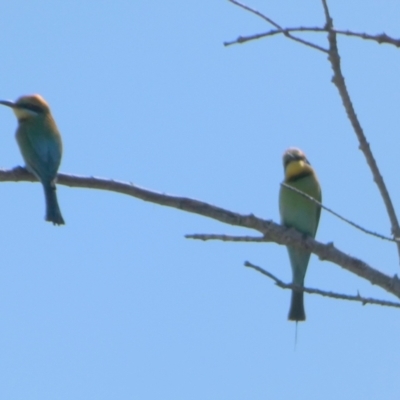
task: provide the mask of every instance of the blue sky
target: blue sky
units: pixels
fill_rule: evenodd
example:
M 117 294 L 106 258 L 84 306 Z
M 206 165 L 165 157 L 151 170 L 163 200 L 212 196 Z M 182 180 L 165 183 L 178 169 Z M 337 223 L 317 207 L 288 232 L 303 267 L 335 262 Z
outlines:
M 285 247 L 274 244 L 238 244 L 184 240 L 187 233 L 249 234 L 253 232 L 117 194 L 58 186 L 59 201 L 67 226 L 58 228 L 44 222 L 44 201 L 41 186 L 30 183 L 3 183 L 0 187 L 2 210 L 0 289 L 0 397 L 6 399 L 316 399 L 397 399 L 400 388 L 398 358 L 398 311 L 306 295 L 307 322 L 299 326 L 297 347 L 294 351 L 295 325 L 286 321 L 290 295 L 259 274 L 242 266 L 247 259 L 289 282 L 291 273 Z M 0 98 L 13 99 L 28 93 L 41 93 L 50 104 L 65 143 L 61 172 L 129 181 L 152 190 L 194 198 L 235 211 L 278 221 L 278 192 L 283 173 L 281 155 L 289 145 L 303 148 L 319 176 L 326 205 L 370 229 L 390 235 L 390 226 L 383 204 L 344 112 L 335 87 L 330 83 L 332 72 L 325 55 L 280 37 L 224 48 L 222 42 L 271 29 L 262 20 L 224 1 L 76 1 L 16 1 L 3 3 L 0 19 L 2 28 L 0 75 Z M 397 210 L 400 203 L 400 188 L 397 170 L 400 90 L 398 77 L 400 52 L 393 47 L 341 37 L 339 42 L 345 76 L 357 111 Z M 399 259 L 394 245 L 366 236 L 323 212 L 317 237 L 391 275 L 399 272 Z M 398 1 L 354 1 L 330 3 L 336 27 L 400 37 Z M 346 293 L 396 299 L 338 267 L 312 256 L 306 280 L 307 286 Z M 320 1 L 253 1 L 249 3 L 285 26 L 321 26 L 324 22 Z M 0 166 L 7 169 L 23 163 L 13 136 L 17 122 L 7 107 L 0 109 L 1 133 Z M 325 35 L 306 37 L 325 46 Z

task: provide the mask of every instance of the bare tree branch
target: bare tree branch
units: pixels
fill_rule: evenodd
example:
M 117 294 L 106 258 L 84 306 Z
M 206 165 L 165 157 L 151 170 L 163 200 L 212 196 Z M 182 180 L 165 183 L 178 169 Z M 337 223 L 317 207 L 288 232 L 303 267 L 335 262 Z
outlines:
M 272 25 L 276 28 L 278 29 L 282 29 L 280 25 L 264 14 L 236 0 L 227 0 L 234 4 L 258 16 L 263 19 L 267 22 Z
M 396 238 L 400 237 L 400 228 L 396 213 L 388 191 L 383 178 L 378 167 L 355 111 L 349 94 L 341 68 L 341 61 L 337 45 L 336 33 L 332 31 L 333 23 L 326 0 L 322 0 L 326 21 L 326 29 L 330 32 L 328 33 L 329 51 L 329 59 L 334 74 L 332 80 L 338 90 L 348 117 L 360 144 L 359 148 L 363 153 L 372 173 L 374 181 L 377 185 L 385 205 L 391 224 L 391 230 L 394 237 Z M 397 241 L 397 248 L 400 257 L 400 243 Z
M 267 32 L 245 36 L 240 36 L 236 39 L 231 41 L 224 42 L 224 46 L 229 46 L 235 44 L 242 44 L 249 41 L 256 40 L 281 34 L 285 35 L 289 33 L 297 32 L 318 33 L 326 33 L 329 31 L 324 27 L 295 27 L 291 28 L 274 29 Z M 364 40 L 374 41 L 379 44 L 388 44 L 393 45 L 398 48 L 400 45 L 400 39 L 396 39 L 391 37 L 384 33 L 380 34 L 373 35 L 365 33 L 355 32 L 348 30 L 344 30 L 332 29 L 333 32 L 339 35 L 341 35 L 360 38 Z M 330 52 L 326 49 L 321 48 L 327 53 Z
M 255 230 L 262 233 L 267 240 L 278 244 L 307 250 L 317 255 L 321 260 L 330 261 L 378 286 L 400 298 L 400 281 L 396 275 L 392 278 L 373 268 L 366 263 L 335 248 L 333 243 L 325 244 L 319 242 L 310 237 L 306 237 L 301 233 L 292 228 L 287 228 L 273 222 L 258 218 L 252 214 L 243 215 L 200 201 L 188 198 L 168 195 L 150 191 L 132 184 L 99 178 L 78 176 L 63 174 L 58 174 L 58 184 L 74 187 L 105 190 L 128 195 L 149 202 L 178 209 L 211 218 L 227 224 Z M 0 182 L 34 182 L 38 180 L 24 168 L 18 167 L 8 171 L 0 169 Z
M 396 238 L 394 239 L 367 229 L 359 225 L 344 217 L 332 210 L 325 206 L 314 198 L 292 186 L 286 184 L 282 182 L 281 185 L 299 194 L 313 202 L 318 205 L 325 210 L 341 220 L 356 228 L 367 234 L 374 236 L 378 238 L 392 242 L 396 242 L 400 241 L 400 238 Z
M 322 4 L 324 9 L 325 18 L 326 22 L 326 27 L 329 29 L 333 28 L 333 21 L 331 17 L 330 16 L 328 5 L 326 0 L 322 0 Z
M 236 0 L 227 0 L 230 2 L 258 16 L 266 21 L 272 25 L 276 28 L 282 31 L 282 27 L 277 23 L 270 18 L 256 10 L 244 4 L 243 4 Z M 328 51 L 322 47 L 317 45 L 313 43 L 292 35 L 288 32 L 282 32 L 285 36 L 293 40 L 302 44 L 313 48 L 320 51 L 327 53 Z
M 254 269 L 273 280 L 278 287 L 285 289 L 296 289 L 308 293 L 313 294 L 317 294 L 322 296 L 327 297 L 344 300 L 361 302 L 363 305 L 370 304 L 400 308 L 400 303 L 377 299 L 371 298 L 367 298 L 363 297 L 358 293 L 356 296 L 352 295 L 341 294 L 334 292 L 298 286 L 299 285 L 289 284 L 285 283 L 281 280 L 268 271 L 247 261 L 243 264 L 246 266 Z
M 388 44 L 393 45 L 398 48 L 400 47 L 400 39 L 396 39 L 391 37 L 384 33 L 380 34 L 373 35 L 365 33 L 360 33 L 347 30 L 334 30 L 335 33 L 341 35 L 357 37 L 366 40 L 374 41 L 378 43 L 379 44 Z
M 329 54 L 328 58 L 331 64 L 333 71 L 333 76 L 332 81 L 338 89 L 345 110 L 355 132 L 359 142 L 359 148 L 363 153 L 373 176 L 374 181 L 378 187 L 387 211 L 391 225 L 391 232 L 395 239 L 400 237 L 400 227 L 396 213 L 386 185 L 378 167 L 363 130 L 355 111 L 341 70 L 341 61 L 337 45 L 337 34 L 333 27 L 333 21 L 330 15 L 327 0 L 322 0 L 326 23 L 324 29 L 328 32 Z M 228 0 L 232 3 L 262 18 L 281 31 L 286 36 L 293 39 L 292 35 L 278 24 L 263 14 L 245 5 L 240 3 L 236 0 Z M 400 242 L 396 241 L 399 256 L 400 258 Z M 384 34 L 380 37 L 387 38 Z M 243 38 L 240 40 L 243 42 Z
M 184 238 L 191 239 L 200 240 L 204 241 L 215 240 L 235 242 L 253 242 L 257 243 L 264 242 L 271 242 L 266 237 L 262 236 L 263 237 L 243 236 L 235 236 L 220 234 L 187 234 Z

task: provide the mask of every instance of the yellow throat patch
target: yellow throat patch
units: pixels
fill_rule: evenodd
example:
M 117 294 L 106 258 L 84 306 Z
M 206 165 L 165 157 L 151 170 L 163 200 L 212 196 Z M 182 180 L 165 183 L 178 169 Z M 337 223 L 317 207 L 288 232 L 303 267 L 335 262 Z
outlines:
M 285 173 L 285 180 L 289 180 L 297 176 L 311 171 L 311 166 L 302 160 L 295 160 L 297 161 L 292 161 L 286 166 Z

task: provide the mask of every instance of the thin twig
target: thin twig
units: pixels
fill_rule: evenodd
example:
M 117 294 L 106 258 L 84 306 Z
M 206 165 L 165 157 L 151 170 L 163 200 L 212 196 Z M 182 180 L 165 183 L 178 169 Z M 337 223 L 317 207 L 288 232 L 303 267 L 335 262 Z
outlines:
M 322 2 L 324 10 L 326 25 L 327 28 L 329 29 L 333 28 L 333 21 L 331 17 L 330 16 L 328 5 L 326 0 L 322 0 Z
M 400 240 L 396 238 L 394 239 L 367 229 L 361 226 L 342 216 L 329 208 L 325 206 L 314 198 L 292 186 L 286 184 L 282 181 L 281 185 L 299 194 L 313 202 L 328 212 L 332 214 L 341 220 L 358 229 L 365 233 L 379 238 L 385 240 L 392 242 L 399 242 Z
M 326 29 L 328 30 L 329 54 L 328 58 L 331 64 L 333 72 L 332 82 L 334 83 L 338 90 L 348 117 L 359 142 L 359 148 L 363 153 L 369 166 L 376 184 L 377 185 L 386 208 L 391 224 L 391 232 L 395 238 L 400 237 L 400 228 L 396 213 L 388 191 L 383 178 L 378 167 L 355 111 L 349 94 L 341 68 L 341 61 L 337 45 L 337 41 L 336 34 L 333 30 L 333 21 L 330 15 L 328 6 L 326 0 L 322 0 L 326 21 Z M 398 255 L 400 256 L 400 242 L 397 242 Z
M 230 2 L 248 11 L 249 12 L 254 14 L 265 20 L 267 22 L 274 26 L 276 28 L 282 30 L 282 27 L 277 23 L 270 18 L 258 11 L 244 4 L 243 4 L 236 0 L 227 0 Z M 292 40 L 293 40 L 302 44 L 323 52 L 327 54 L 328 51 L 322 47 L 293 35 L 287 32 L 288 33 L 283 33 L 284 35 Z
M 220 234 L 188 234 L 184 237 L 188 239 L 193 239 L 205 241 L 212 240 L 218 240 L 228 242 L 226 241 L 235 242 L 253 242 L 257 243 L 262 242 L 270 242 L 270 240 L 264 236 L 260 237 L 248 236 L 235 236 Z
M 330 261 L 378 286 L 400 298 L 400 280 L 396 275 L 391 277 L 373 268 L 365 262 L 335 248 L 332 243 L 324 244 L 291 228 L 287 228 L 268 220 L 258 218 L 252 214 L 244 215 L 237 213 L 197 200 L 184 197 L 173 196 L 155 192 L 124 182 L 101 178 L 78 176 L 60 173 L 57 177 L 57 183 L 71 187 L 106 190 L 131 196 L 149 202 L 174 208 L 206 217 L 231 225 L 255 230 L 263 234 L 268 241 L 283 245 L 306 250 L 315 254 L 322 260 Z M 24 168 L 18 167 L 11 170 L 0 170 L 0 182 L 37 182 L 37 179 Z
M 250 41 L 281 34 L 285 35 L 288 33 L 296 32 L 319 33 L 325 33 L 329 31 L 324 27 L 295 27 L 291 28 L 274 29 L 267 32 L 260 33 L 247 36 L 240 36 L 235 40 L 224 42 L 224 46 L 229 46 L 235 44 L 242 44 Z M 400 45 L 400 39 L 396 39 L 391 37 L 384 33 L 375 35 L 365 33 L 355 32 L 347 30 L 342 30 L 332 29 L 332 31 L 339 35 L 341 35 L 360 38 L 365 40 L 374 41 L 380 44 L 388 44 L 393 45 L 398 48 Z M 325 53 L 329 53 L 328 49 L 324 49 Z
M 282 27 L 277 23 L 270 18 L 268 17 L 264 14 L 236 0 L 227 0 L 234 4 L 258 16 L 263 19 L 267 22 L 272 25 L 276 28 L 278 29 L 282 29 Z
M 400 308 L 400 303 L 394 302 L 371 298 L 366 298 L 359 295 L 359 292 L 356 296 L 352 295 L 341 294 L 334 292 L 298 286 L 299 285 L 285 283 L 281 280 L 268 271 L 247 261 L 243 264 L 247 267 L 254 269 L 273 280 L 278 287 L 285 289 L 294 289 L 308 293 L 313 294 L 317 294 L 322 296 L 327 297 L 344 300 L 361 302 L 362 305 L 371 304 L 391 307 Z
M 373 35 L 365 33 L 360 33 L 354 32 L 347 30 L 334 30 L 336 34 L 361 38 L 365 40 L 369 40 L 377 42 L 379 44 L 388 44 L 393 45 L 398 48 L 400 47 L 400 39 L 396 39 L 391 37 L 384 33 L 380 34 Z

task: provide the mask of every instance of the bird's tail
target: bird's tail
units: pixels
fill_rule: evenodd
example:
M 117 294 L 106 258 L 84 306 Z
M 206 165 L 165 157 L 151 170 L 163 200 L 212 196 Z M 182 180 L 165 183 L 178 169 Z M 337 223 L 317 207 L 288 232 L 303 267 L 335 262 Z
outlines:
M 304 307 L 304 292 L 300 291 L 293 290 L 292 292 L 291 303 L 288 318 L 288 320 L 295 321 L 305 321 L 306 317 Z
M 51 222 L 55 225 L 64 225 L 65 223 L 60 210 L 58 203 L 56 191 L 56 186 L 54 182 L 47 183 L 43 183 L 44 190 L 45 194 L 46 206 L 46 215 L 45 220 Z

